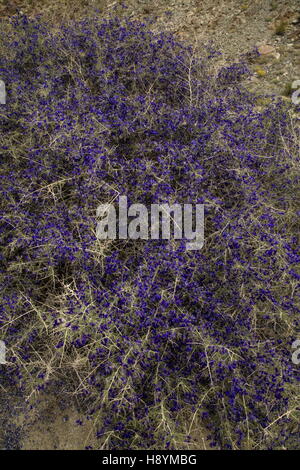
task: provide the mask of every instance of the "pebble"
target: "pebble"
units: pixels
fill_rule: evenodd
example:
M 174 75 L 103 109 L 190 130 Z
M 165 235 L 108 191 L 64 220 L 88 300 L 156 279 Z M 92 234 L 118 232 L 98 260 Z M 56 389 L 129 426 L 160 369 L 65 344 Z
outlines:
M 275 52 L 275 48 L 272 46 L 264 44 L 264 45 L 259 46 L 258 49 L 258 50 L 261 55 L 265 55 L 270 54 Z

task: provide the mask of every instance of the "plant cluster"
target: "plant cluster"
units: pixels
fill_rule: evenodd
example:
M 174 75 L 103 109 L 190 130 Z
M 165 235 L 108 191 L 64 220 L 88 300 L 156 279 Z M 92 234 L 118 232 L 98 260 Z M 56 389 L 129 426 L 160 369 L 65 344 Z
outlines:
M 146 25 L 129 20 L 89 18 L 52 29 L 41 20 L 17 15 L 1 35 L 0 78 L 6 82 L 7 103 L 0 108 L 1 196 L 0 206 L 1 284 L 0 332 L 8 347 L 8 364 L 0 371 L 29 397 L 36 390 L 45 390 L 53 381 L 60 384 L 61 392 L 78 398 L 89 418 L 95 420 L 95 429 L 102 449 L 184 449 L 195 442 L 195 425 L 206 429 L 211 446 L 226 449 L 296 448 L 299 437 L 299 368 L 291 361 L 291 346 L 299 331 L 299 193 L 299 129 L 291 118 L 289 105 L 269 97 L 265 107 L 256 106 L 260 97 L 249 92 L 242 83 L 250 74 L 245 57 L 233 64 L 217 66 L 220 54 L 210 43 L 196 47 L 176 41 L 172 34 L 150 32 Z M 96 236 L 96 206 L 116 200 L 120 194 L 128 196 L 128 203 L 178 203 L 205 204 L 205 245 L 201 251 L 185 251 L 185 240 L 98 240 Z

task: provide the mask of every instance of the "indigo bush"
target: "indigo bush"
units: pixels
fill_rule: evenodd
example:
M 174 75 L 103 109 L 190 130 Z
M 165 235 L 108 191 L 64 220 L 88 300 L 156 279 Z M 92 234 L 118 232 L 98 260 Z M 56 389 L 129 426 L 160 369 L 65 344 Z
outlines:
M 196 442 L 194 424 L 206 430 L 211 447 L 226 449 L 265 449 L 296 448 L 299 437 L 299 366 L 293 364 L 291 346 L 299 333 L 299 189 L 299 129 L 288 104 L 270 96 L 266 105 L 259 108 L 261 97 L 248 91 L 244 81 L 252 75 L 243 56 L 235 64 L 218 65 L 220 54 L 210 43 L 195 47 L 177 41 L 172 34 L 151 32 L 145 24 L 113 17 L 103 20 L 95 17 L 71 23 L 54 30 L 40 19 L 29 19 L 23 15 L 14 17 L 1 33 L 0 79 L 6 83 L 7 103 L 0 108 L 1 190 L 1 337 L 6 343 L 8 364 L 0 371 L 28 397 L 56 381 L 67 396 L 76 396 L 90 419 L 94 419 L 100 449 L 184 449 Z M 115 200 L 119 194 L 128 196 L 128 203 L 178 203 L 205 204 L 205 245 L 200 251 L 185 251 L 185 240 L 100 240 L 96 238 L 96 206 Z

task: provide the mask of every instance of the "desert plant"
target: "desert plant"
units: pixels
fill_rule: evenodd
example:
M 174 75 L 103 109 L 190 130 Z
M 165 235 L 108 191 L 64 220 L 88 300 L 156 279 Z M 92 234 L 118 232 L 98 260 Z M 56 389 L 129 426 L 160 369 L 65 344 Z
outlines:
M 216 68 L 214 59 L 220 55 L 210 44 L 194 47 L 177 42 L 171 34 L 148 32 L 146 25 L 113 17 L 103 20 L 92 18 L 68 24 L 53 32 L 43 21 L 17 16 L 1 36 L 0 78 L 6 82 L 7 104 L 1 107 L 0 121 L 1 171 L 1 338 L 7 343 L 9 364 L 0 373 L 11 375 L 27 397 L 56 380 L 67 394 L 76 395 L 94 423 L 101 449 L 187 448 L 191 439 L 186 423 L 198 418 L 210 435 L 211 446 L 227 449 L 293 447 L 299 414 L 298 403 L 299 369 L 291 360 L 291 345 L 299 330 L 299 137 L 299 129 L 292 123 L 288 105 L 271 97 L 261 113 L 256 106 L 263 97 L 248 92 L 241 83 L 251 73 L 243 61 Z M 201 251 L 188 252 L 182 240 L 97 240 L 96 233 L 96 206 L 114 200 L 118 194 L 126 195 L 129 201 L 147 204 L 169 202 L 205 204 L 205 246 Z

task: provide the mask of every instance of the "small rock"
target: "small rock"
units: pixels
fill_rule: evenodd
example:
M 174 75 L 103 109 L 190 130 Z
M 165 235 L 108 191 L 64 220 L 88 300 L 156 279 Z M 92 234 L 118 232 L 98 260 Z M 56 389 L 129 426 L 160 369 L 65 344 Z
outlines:
M 272 46 L 264 44 L 258 47 L 258 51 L 261 55 L 265 55 L 270 54 L 275 52 L 275 48 Z

